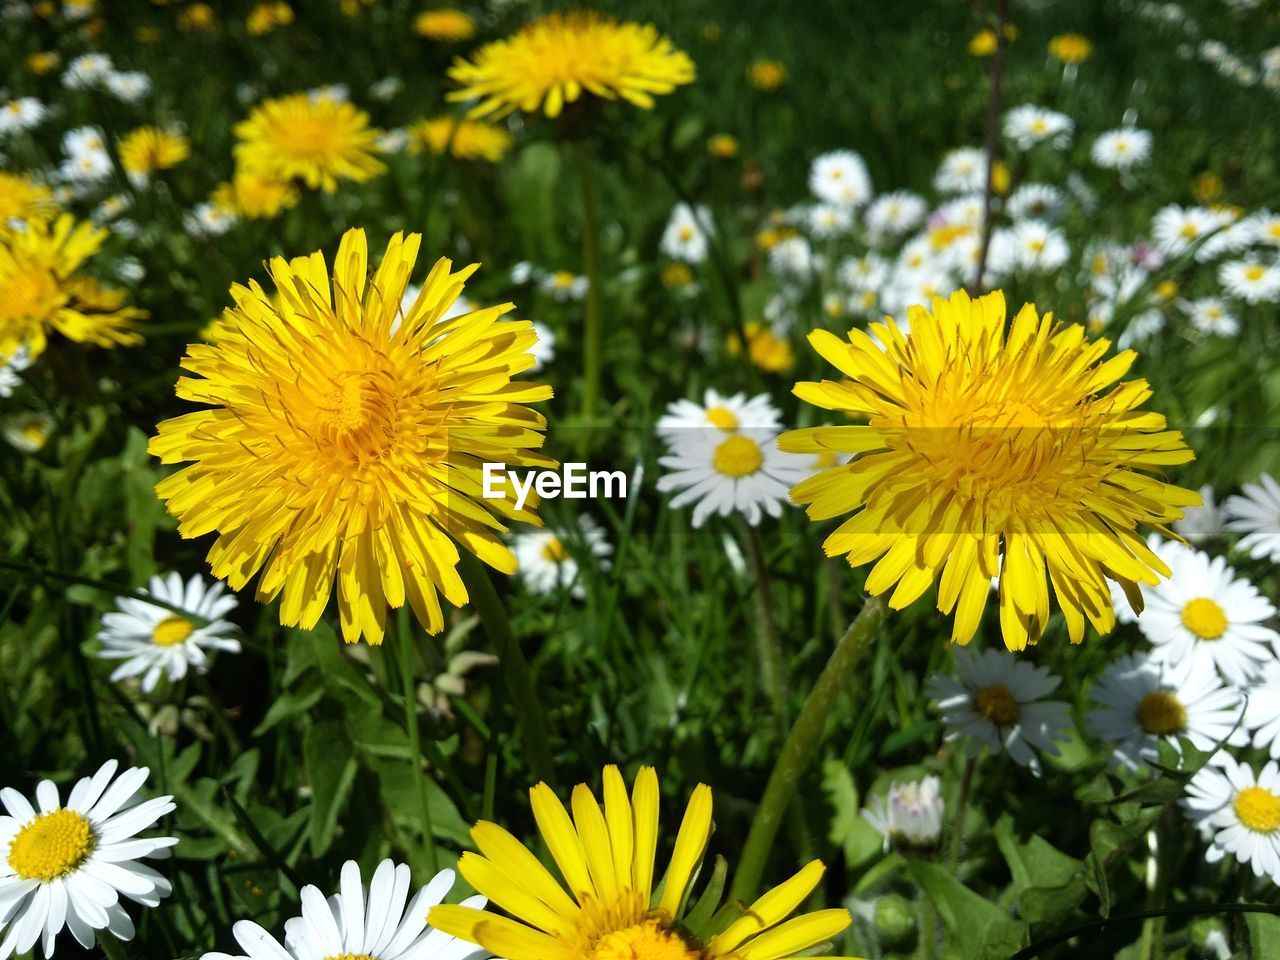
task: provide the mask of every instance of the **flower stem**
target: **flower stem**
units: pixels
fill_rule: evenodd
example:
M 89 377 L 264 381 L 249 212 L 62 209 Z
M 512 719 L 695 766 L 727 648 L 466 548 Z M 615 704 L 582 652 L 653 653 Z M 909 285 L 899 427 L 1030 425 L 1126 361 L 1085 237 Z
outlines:
M 964 828 L 964 820 L 969 796 L 976 767 L 976 757 L 968 757 L 964 768 L 958 797 L 955 808 L 950 840 L 949 865 L 952 875 L 957 874 L 962 847 Z
M 582 138 L 571 141 L 571 150 L 580 188 L 582 211 L 582 247 L 583 265 L 588 282 L 585 307 L 584 356 L 584 385 L 582 399 L 583 438 L 579 444 L 585 448 L 590 431 L 589 425 L 599 412 L 603 358 L 602 327 L 602 284 L 599 247 L 599 228 L 596 193 L 586 146 Z
M 1003 85 L 1008 43 L 1005 33 L 1009 12 L 1009 0 L 996 0 L 996 24 L 995 29 L 997 44 L 992 62 L 990 90 L 988 99 L 984 148 L 987 166 L 980 252 L 972 293 L 976 296 L 982 292 L 984 275 L 994 226 L 994 191 Z
M 547 722 L 529 664 L 514 637 L 506 612 L 486 571 L 478 559 L 463 550 L 460 561 L 460 570 L 482 624 L 499 658 L 509 695 L 516 712 L 530 765 L 535 775 L 549 784 L 554 784 L 554 766 L 549 741 Z
M 744 523 L 744 536 L 755 585 L 755 597 L 758 617 L 757 640 L 762 684 L 779 727 L 785 731 L 787 717 L 781 635 L 776 620 L 774 600 L 762 543 L 757 528 Z
M 795 794 L 802 778 L 821 742 L 826 722 L 841 692 L 849 686 L 853 671 L 877 635 L 884 612 L 884 602 L 877 598 L 869 598 L 836 647 L 823 671 L 809 694 L 782 747 L 771 773 L 744 846 L 738 870 L 730 894 L 730 900 L 750 902 L 756 894 L 773 843 L 788 806 Z
M 429 871 L 433 876 L 438 872 L 439 864 L 435 842 L 432 813 L 426 779 L 427 774 L 422 768 L 421 733 L 418 721 L 417 698 L 413 667 L 413 638 L 411 629 L 402 629 L 396 639 L 406 730 L 408 736 L 414 780 L 418 798 L 422 823 L 422 842 Z
M 108 960 L 128 960 L 128 955 L 124 948 L 122 943 L 106 930 L 98 931 L 97 940 Z

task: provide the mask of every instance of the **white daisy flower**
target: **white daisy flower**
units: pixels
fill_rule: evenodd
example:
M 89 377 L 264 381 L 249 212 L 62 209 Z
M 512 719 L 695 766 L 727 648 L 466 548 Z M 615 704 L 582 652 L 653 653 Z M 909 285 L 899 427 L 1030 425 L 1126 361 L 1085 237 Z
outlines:
M 579 276 L 565 270 L 559 270 L 540 277 L 539 285 L 543 292 L 550 294 L 558 302 L 581 301 L 586 295 L 589 284 L 588 278 L 584 276 Z
M 426 919 L 430 909 L 441 902 L 454 884 L 454 871 L 448 868 L 438 873 L 409 901 L 410 867 L 386 859 L 379 864 L 367 889 L 363 883 L 358 865 L 350 859 L 342 866 L 339 891 L 327 899 L 315 885 L 306 885 L 301 892 L 301 916 L 286 921 L 284 946 L 258 924 L 247 920 L 238 921 L 231 930 L 244 955 L 208 952 L 200 960 L 318 960 L 322 958 L 368 958 L 372 960 L 455 960 L 484 955 L 477 947 L 429 927 Z M 474 895 L 461 904 L 482 909 L 486 898 Z
M 0 398 L 9 398 L 22 381 L 19 374 L 30 366 L 32 362 L 28 350 L 24 346 L 19 348 L 10 356 L 6 357 L 0 356 Z
M 136 837 L 176 808 L 169 795 L 139 802 L 134 797 L 147 779 L 148 768 L 131 768 L 116 777 L 117 761 L 109 760 L 92 776 L 78 780 L 63 806 L 55 783 L 44 779 L 36 787 L 38 810 L 19 792 L 11 788 L 0 789 L 0 800 L 9 815 L 0 817 L 0 850 L 8 850 L 0 866 L 0 925 L 6 925 L 0 947 L 0 960 L 29 951 L 39 939 L 46 958 L 53 956 L 55 938 L 65 926 L 86 950 L 96 945 L 96 931 L 107 930 L 118 940 L 132 940 L 135 928 L 121 901 L 121 895 L 150 908 L 171 892 L 171 884 L 156 871 L 138 862 L 143 857 L 164 858 L 178 841 L 173 837 Z
M 150 78 L 144 73 L 136 71 L 120 72 L 113 71 L 106 76 L 103 83 L 108 92 L 121 101 L 133 104 L 138 103 L 149 94 L 152 86 Z
M 680 399 L 669 404 L 666 412 L 658 421 L 656 426 L 659 436 L 669 443 L 710 430 L 714 438 L 734 433 L 741 428 L 778 431 L 781 427 L 781 414 L 766 393 L 749 398 L 743 393 L 726 396 L 713 389 L 706 389 L 701 405 L 694 400 Z
M 389 153 L 399 153 L 404 151 L 408 148 L 410 141 L 409 132 L 404 128 L 392 128 L 382 132 L 375 142 L 375 147 L 378 152 Z
M 107 153 L 106 144 L 102 133 L 98 128 L 91 126 L 82 126 L 68 131 L 63 136 L 61 142 L 63 153 L 69 157 L 75 157 L 87 153 Z
M 810 474 L 808 458 L 782 452 L 777 447 L 777 434 L 774 429 L 743 426 L 730 435 L 715 431 L 697 431 L 682 436 L 668 455 L 660 458 L 659 463 L 671 471 L 657 481 L 658 492 L 676 492 L 669 505 L 675 510 L 695 502 L 692 525 L 699 528 L 713 514 L 725 516 L 740 512 L 749 524 L 758 525 L 763 512 L 775 518 L 781 516 L 783 504 L 789 502 L 789 488 Z
M 1229 496 L 1224 507 L 1228 520 L 1225 526 L 1228 531 L 1246 534 L 1238 544 L 1239 549 L 1246 551 L 1255 559 L 1268 559 L 1274 562 L 1280 562 L 1280 485 L 1267 473 L 1260 476 L 1258 484 L 1243 484 L 1243 494 Z
M 348 84 L 327 84 L 307 90 L 308 99 L 313 103 L 323 103 L 327 102 L 336 104 L 349 102 L 350 94 Z
M 369 90 L 369 95 L 371 99 L 381 102 L 388 102 L 401 92 L 404 86 L 402 79 L 396 76 L 388 76 L 370 85 Z
M 981 192 L 985 190 L 988 170 L 987 156 L 983 148 L 965 147 L 950 151 L 945 155 L 933 181 L 936 189 L 943 194 L 955 194 Z
M 577 556 L 584 555 L 592 557 L 598 570 L 609 570 L 613 548 L 606 538 L 606 532 L 590 516 L 580 515 L 576 519 L 576 529 L 567 533 L 559 533 L 544 529 L 523 532 L 512 537 L 511 546 L 518 563 L 517 576 L 534 595 L 552 594 L 563 588 L 569 588 L 572 598 L 585 599 L 586 590 Z
M 1280 298 L 1280 267 L 1274 264 L 1265 264 L 1259 261 L 1251 259 L 1225 262 L 1219 267 L 1218 280 L 1229 294 L 1250 304 L 1274 302 Z
M 1152 236 L 1158 249 L 1169 257 L 1179 256 L 1193 244 L 1224 225 L 1223 217 L 1214 211 L 1201 207 L 1185 208 L 1176 204 L 1171 204 L 1159 209 L 1152 222 Z
M 1043 667 L 1038 667 L 1003 650 L 978 651 L 964 647 L 955 649 L 955 678 L 938 674 L 932 675 L 926 686 L 926 694 L 936 701 L 946 730 L 945 738 L 949 742 L 964 738 L 970 755 L 977 756 L 985 746 L 994 753 L 1003 752 L 1038 777 L 1041 769 L 1037 750 L 1056 756 L 1060 752 L 1055 742 L 1065 740 L 1071 724 L 1068 704 L 1044 699 L 1059 686 L 1060 680 Z
M 1183 517 L 1172 522 L 1172 527 L 1175 533 L 1192 543 L 1199 543 L 1222 535 L 1226 518 L 1223 510 L 1216 502 L 1214 492 L 1210 486 L 1204 485 L 1199 488 L 1202 505 L 1183 508 Z
M 556 336 L 552 330 L 540 321 L 533 321 L 533 327 L 537 335 L 537 339 L 530 350 L 535 362 L 528 370 L 535 372 L 540 370 L 553 361 L 555 354 Z
M 35 412 L 25 412 L 11 416 L 4 421 L 2 432 L 5 440 L 16 449 L 25 453 L 34 453 L 43 448 L 55 426 L 53 419 L 46 414 Z
M 810 276 L 819 262 L 819 258 L 815 256 L 809 243 L 803 236 L 791 236 L 778 241 L 769 252 L 770 267 L 778 273 L 792 277 L 805 278 Z
M 1053 185 L 1035 182 L 1028 182 L 1018 187 L 1009 197 L 1005 203 L 1005 210 L 1011 220 L 1016 222 L 1027 219 L 1050 221 L 1056 220 L 1060 215 L 1065 205 L 1066 196 L 1062 190 Z
M 97 223 L 105 223 L 118 217 L 130 209 L 132 202 L 126 194 L 114 194 L 101 201 L 91 214 L 91 219 Z
M 84 185 L 97 183 L 112 176 L 113 168 L 110 158 L 105 152 L 93 152 L 85 151 L 65 159 L 59 167 L 58 173 L 61 178 L 74 184 Z
M 1238 762 L 1228 754 L 1219 754 L 1215 764 L 1203 767 L 1191 780 L 1182 803 L 1190 819 L 1202 827 L 1211 839 L 1206 855 L 1206 862 L 1218 863 L 1229 853 L 1239 862 L 1250 864 L 1256 877 L 1268 877 L 1280 885 L 1280 767 L 1275 760 L 1268 762 L 1257 775 L 1250 765 Z
M 1150 132 L 1130 126 L 1114 129 L 1101 134 L 1095 141 L 1091 150 L 1091 157 L 1094 164 L 1105 169 L 1126 170 L 1146 164 L 1150 157 L 1152 146 L 1152 136 Z
M 708 251 L 708 238 L 714 231 L 710 210 L 704 206 L 692 207 L 684 203 L 678 203 L 673 209 L 660 241 L 660 251 L 671 259 L 694 264 L 704 262 Z
M 900 236 L 914 229 L 923 221 L 927 211 L 926 201 L 920 196 L 908 191 L 894 191 L 880 196 L 869 205 L 865 213 L 865 222 L 868 233 L 877 238 L 892 238 Z
M 839 150 L 820 155 L 814 160 L 810 170 L 809 185 L 811 191 L 820 201 L 843 206 L 858 206 L 867 202 L 872 196 L 872 185 L 865 163 L 860 155 L 851 150 Z
M 35 128 L 44 120 L 48 112 L 44 104 L 38 99 L 31 97 L 22 97 L 7 102 L 0 106 L 0 135 L 5 135 L 23 132 Z
M 171 609 L 131 597 L 116 597 L 117 610 L 104 615 L 98 637 L 102 644 L 99 658 L 125 661 L 111 674 L 111 681 L 142 675 L 141 687 L 144 693 L 152 692 L 163 674 L 171 681 L 183 679 L 190 668 L 201 674 L 208 669 L 207 652 L 215 650 L 236 653 L 240 650 L 236 627 L 222 618 L 239 605 L 236 596 L 226 593 L 222 582 L 215 582 L 210 586 L 196 573 L 184 584 L 178 573 L 170 572 L 167 577 L 153 576 L 145 592 L 155 598 L 186 611 L 193 617 L 176 613 Z M 207 621 L 202 627 L 195 620 Z
M 1257 681 L 1246 689 L 1248 699 L 1244 722 L 1245 726 L 1252 734 L 1252 744 L 1255 748 L 1266 750 L 1273 759 L 1280 759 L 1280 661 L 1273 660 L 1267 663 Z
M 982 227 L 985 216 L 986 201 L 984 195 L 980 193 L 968 193 L 953 198 L 941 204 L 930 219 L 930 226 L 970 227 L 976 230 Z
M 1257 244 L 1280 247 L 1280 214 L 1264 210 L 1252 215 L 1243 222 L 1247 227 L 1250 241 Z
M 231 211 L 212 203 L 206 202 L 198 204 L 184 216 L 184 227 L 190 235 L 197 237 L 214 237 L 223 235 L 234 226 L 238 218 Z
M 1086 722 L 1091 733 L 1099 739 L 1116 742 L 1112 760 L 1132 770 L 1158 758 L 1158 744 L 1162 739 L 1178 748 L 1178 737 L 1186 736 L 1198 750 L 1207 750 L 1229 737 L 1233 745 L 1245 745 L 1249 738 L 1241 725 L 1243 701 L 1238 690 L 1224 685 L 1215 671 L 1205 668 L 1202 660 L 1192 656 L 1177 664 L 1162 663 L 1140 654 L 1131 654 L 1110 664 L 1092 687 L 1091 696 L 1098 706 L 1087 715 Z
M 1275 656 L 1280 634 L 1262 624 L 1276 613 L 1271 603 L 1249 582 L 1238 578 L 1222 557 L 1212 558 L 1204 552 L 1172 543 L 1159 555 L 1170 567 L 1172 575 L 1155 586 L 1141 585 L 1146 608 L 1138 619 L 1138 626 L 1153 647 L 1152 659 L 1176 664 L 1194 656 L 1205 655 L 1231 684 L 1243 685 L 1259 673 L 1262 664 Z
M 1215 297 L 1206 297 L 1191 301 L 1184 301 L 1181 305 L 1187 314 L 1192 326 L 1200 332 L 1219 336 L 1235 336 L 1239 330 L 1239 321 L 1222 299 Z
M 1070 252 L 1065 233 L 1041 220 L 1025 220 L 1013 227 L 1010 238 L 1017 268 L 1035 272 L 1047 272 L 1059 269 L 1067 262 Z
M 880 287 L 888 276 L 890 265 L 884 258 L 874 253 L 868 253 L 860 257 L 847 258 L 841 261 L 838 268 L 840 280 L 845 286 L 854 291 L 875 291 Z
M 1048 142 L 1055 148 L 1061 148 L 1069 144 L 1074 124 L 1068 115 L 1029 104 L 1011 109 L 1004 118 L 1003 129 L 1004 135 L 1015 143 L 1018 148 L 1025 151 L 1040 143 Z
M 808 210 L 806 219 L 811 234 L 818 239 L 831 239 L 848 233 L 853 223 L 852 214 L 849 208 L 832 204 L 818 204 Z
M 114 70 L 110 57 L 101 53 L 89 53 L 77 57 L 70 61 L 62 76 L 62 84 L 69 89 L 83 89 L 100 86 Z
M 891 783 L 886 797 L 874 796 L 862 811 L 863 818 L 884 837 L 884 848 L 887 852 L 892 842 L 898 842 L 911 847 L 931 847 L 937 844 L 941 836 L 944 811 L 944 803 L 940 789 L 940 777 L 928 775 L 918 781 L 903 782 L 897 781 Z

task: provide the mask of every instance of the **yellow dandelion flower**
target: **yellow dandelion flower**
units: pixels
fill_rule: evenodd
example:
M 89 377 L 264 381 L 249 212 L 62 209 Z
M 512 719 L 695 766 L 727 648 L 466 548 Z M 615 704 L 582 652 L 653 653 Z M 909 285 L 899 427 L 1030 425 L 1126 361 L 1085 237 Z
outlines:
M 707 785 L 696 786 L 685 809 L 659 896 L 654 892 L 659 834 L 659 783 L 654 769 L 642 766 L 629 793 L 618 767 L 608 765 L 603 772 L 603 809 L 586 783 L 575 786 L 569 811 L 544 782 L 530 790 L 535 823 L 563 879 L 563 886 L 516 837 L 497 824 L 480 820 L 470 832 L 478 851 L 463 853 L 457 870 L 479 892 L 511 916 L 460 905 L 433 906 L 428 924 L 510 960 L 787 960 L 839 934 L 852 920 L 844 908 L 824 909 L 787 919 L 818 885 L 826 868 L 816 859 L 742 911 L 718 933 L 692 919 L 686 906 L 712 830 L 712 793 Z
M 238 165 L 245 169 L 287 180 L 299 179 L 310 187 L 333 193 L 340 178 L 363 182 L 384 171 L 385 167 L 374 155 L 379 131 L 369 126 L 368 115 L 351 104 L 325 97 L 314 100 L 304 92 L 265 101 L 254 108 L 247 119 L 237 124 L 233 130 L 239 142 L 234 149 Z
M 368 279 L 366 234 L 358 229 L 345 233 L 331 275 L 321 252 L 289 261 L 276 257 L 268 265 L 280 298 L 276 302 L 255 282 L 231 287 L 235 306 L 225 311 L 215 344 L 191 344 L 181 366 L 194 375 L 178 380 L 177 395 L 208 407 L 161 423 L 148 448 L 166 464 L 194 461 L 156 486 L 185 537 L 219 534 L 208 555 L 213 574 L 239 590 L 260 570 L 257 595 L 264 602 L 281 595 L 280 623 L 312 628 L 326 607 L 335 579 L 342 634 L 347 641 L 382 642 L 388 608 L 410 604 L 419 621 L 433 634 L 444 627 L 440 598 L 462 607 L 469 597 L 456 568 L 462 548 L 505 574 L 515 571 L 515 557 L 502 541 L 503 518 L 537 523 L 536 515 L 507 501 L 482 499 L 482 463 L 553 466 L 541 453 L 545 419 L 524 404 L 550 398 L 550 387 L 511 380 L 534 364 L 532 322 L 500 320 L 514 305 L 486 307 L 444 320 L 477 265 L 453 273 L 449 259 L 437 261 L 412 306 L 401 312 L 401 300 L 417 258 L 421 237 L 394 235 L 372 279 Z
M 298 190 L 292 184 L 273 175 L 247 170 L 237 170 L 231 181 L 218 186 L 210 200 L 222 210 L 251 219 L 269 219 L 296 205 L 299 199 Z
M 74 341 L 108 347 L 139 344 L 142 339 L 133 329 L 136 320 L 146 317 L 145 311 L 125 306 L 125 293 L 105 287 L 77 272 L 84 262 L 96 253 L 108 234 L 87 223 L 77 223 L 72 215 L 64 213 L 51 222 L 31 221 L 25 230 L 0 235 L 0 356 L 11 356 L 24 345 L 33 358 L 45 350 L 50 329 Z
M 776 90 L 784 84 L 788 78 L 787 68 L 779 61 L 767 59 L 754 61 L 748 68 L 746 75 L 749 84 L 757 89 L 768 92 Z
M 994 577 L 999 577 L 1000 626 L 1006 646 L 1015 651 L 1037 641 L 1049 618 L 1051 584 L 1073 643 L 1083 640 L 1085 618 L 1105 635 L 1116 623 L 1108 580 L 1117 581 L 1140 610 L 1137 582 L 1155 584 L 1170 572 L 1137 531 L 1141 523 L 1160 530 L 1200 497 L 1143 472 L 1194 459 L 1179 432 L 1167 430 L 1164 416 L 1138 409 L 1152 392 L 1143 379 L 1117 383 L 1137 357 L 1131 350 L 1102 361 L 1111 343 L 1088 340 L 1080 325 L 1060 326 L 1028 304 L 1014 318 L 1006 334 L 1006 305 L 1001 291 L 973 300 L 962 291 L 909 311 L 910 331 L 906 335 L 890 317 L 867 332 L 851 329 L 846 341 L 822 330 L 809 335 L 814 349 L 852 382 L 797 383 L 795 395 L 817 406 L 867 417 L 866 425 L 809 428 L 785 433 L 779 443 L 787 452 L 814 453 L 830 450 L 856 455 L 853 462 L 818 474 L 793 488 L 792 497 L 815 521 L 853 512 L 824 543 L 828 555 L 844 555 L 853 567 L 875 561 L 865 587 L 874 596 L 894 588 L 888 605 L 902 609 L 939 581 L 938 610 L 955 616 L 951 639 L 967 644 L 977 629 Z
M 208 3 L 193 3 L 185 8 L 178 15 L 177 23 L 180 29 L 185 31 L 200 32 L 212 30 L 217 24 L 217 19 L 213 9 Z
M 1087 38 L 1077 33 L 1065 33 L 1052 37 L 1048 44 L 1048 52 L 1050 56 L 1065 64 L 1078 64 L 1088 59 L 1092 52 L 1092 42 Z
M 729 159 L 737 156 L 739 149 L 738 141 L 732 135 L 722 133 L 711 136 L 707 142 L 707 149 L 713 156 L 723 159 Z
M 295 16 L 292 8 L 287 2 L 263 2 L 254 7 L 246 17 L 246 32 L 252 36 L 262 36 L 280 27 L 290 25 L 294 20 Z
M 982 28 L 968 41 L 968 52 L 975 57 L 988 57 L 994 54 L 998 47 L 998 38 L 994 29 L 988 28 Z
M 453 8 L 439 8 L 422 12 L 413 21 L 413 30 L 417 35 L 431 40 L 445 42 L 458 42 L 468 40 L 476 35 L 476 26 L 473 18 L 464 12 Z
M 1213 203 L 1221 199 L 1224 189 L 1224 184 L 1222 178 L 1212 171 L 1204 171 L 1195 178 L 1190 186 L 1193 199 L 1198 203 L 1204 205 Z
M 125 172 L 134 178 L 145 177 L 156 171 L 173 168 L 188 158 L 190 154 L 190 144 L 186 137 L 176 131 L 149 125 L 144 125 L 133 130 L 121 139 L 117 147 L 121 165 Z
M 748 357 L 762 371 L 773 373 L 784 372 L 790 369 L 794 363 L 794 353 L 789 342 L 778 336 L 766 325 L 750 321 L 743 327 L 748 343 Z M 732 334 L 728 339 L 728 348 L 731 355 L 736 356 L 741 353 L 741 338 Z
M 37 75 L 43 75 L 51 72 L 59 66 L 61 61 L 60 54 L 55 51 L 43 51 L 29 54 L 25 61 L 28 70 Z
M 416 154 L 426 149 L 438 155 L 448 150 L 454 158 L 462 160 L 483 160 L 493 163 L 498 163 L 513 143 L 512 135 L 496 124 L 445 116 L 418 121 L 408 128 L 410 151 Z
M 663 268 L 660 275 L 661 281 L 667 289 L 677 289 L 685 287 L 693 283 L 695 279 L 692 269 L 686 264 L 682 262 L 671 262 Z
M 0 170 L 0 235 L 10 232 L 12 221 L 30 222 L 35 221 L 48 221 L 57 211 L 57 206 L 49 188 L 35 181 L 28 174 L 10 173 Z
M 692 61 L 652 25 L 617 21 L 604 15 L 584 11 L 565 14 L 553 13 L 528 25 L 511 37 L 484 46 L 470 59 L 456 59 L 448 74 L 462 88 L 448 94 L 451 101 L 480 100 L 471 110 L 471 116 L 504 115 L 517 110 L 529 113 L 540 111 L 553 118 L 585 94 L 609 100 L 622 99 L 645 110 L 653 107 L 654 97 L 694 81 L 695 71 Z

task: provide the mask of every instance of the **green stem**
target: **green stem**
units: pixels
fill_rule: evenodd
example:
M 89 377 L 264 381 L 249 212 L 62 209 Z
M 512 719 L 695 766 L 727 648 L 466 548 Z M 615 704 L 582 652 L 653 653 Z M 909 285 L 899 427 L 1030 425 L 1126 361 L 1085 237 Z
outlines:
M 599 413 L 603 359 L 602 318 L 602 283 L 599 246 L 599 228 L 596 193 L 587 149 L 583 140 L 577 139 L 571 142 L 571 150 L 580 188 L 582 211 L 582 238 L 583 266 L 589 283 L 585 306 L 584 356 L 584 384 L 582 405 L 583 437 L 579 448 L 585 448 L 590 429 L 589 425 Z
M 964 830 L 964 821 L 969 796 L 976 767 L 976 757 L 968 757 L 966 761 L 954 814 L 950 840 L 949 867 L 953 875 L 957 873 L 961 854 Z
M 768 781 L 745 844 L 729 899 L 750 902 L 757 892 L 767 859 L 785 812 L 821 742 L 826 722 L 840 695 L 850 684 L 854 670 L 877 635 L 884 611 L 884 602 L 877 598 L 869 598 L 836 647 L 822 673 L 809 694 L 782 747 Z
M 554 784 L 554 768 L 546 719 L 529 664 L 514 637 L 506 612 L 485 568 L 473 555 L 463 551 L 460 562 L 461 573 L 481 622 L 498 656 L 511 701 L 520 720 L 519 727 L 524 738 L 527 755 L 534 774 L 547 783 Z
M 412 630 L 403 630 L 397 638 L 397 645 L 406 730 L 409 742 L 414 781 L 418 798 L 422 823 L 422 842 L 429 870 L 432 875 L 438 872 L 439 867 L 430 802 L 426 780 L 427 775 L 422 766 L 421 735 L 418 719 L 417 698 L 413 667 Z
M 761 540 L 757 528 L 744 524 L 748 556 L 755 582 L 755 599 L 759 621 L 756 632 L 762 684 L 780 728 L 785 730 L 787 718 L 781 636 L 776 620 L 774 600 Z
M 97 940 L 108 960 L 128 960 L 128 955 L 121 942 L 110 933 L 104 930 L 98 932 Z
M 920 924 L 917 948 L 917 956 L 922 960 L 931 960 L 935 955 L 937 935 L 937 914 L 932 898 L 927 895 L 923 895 L 920 900 Z

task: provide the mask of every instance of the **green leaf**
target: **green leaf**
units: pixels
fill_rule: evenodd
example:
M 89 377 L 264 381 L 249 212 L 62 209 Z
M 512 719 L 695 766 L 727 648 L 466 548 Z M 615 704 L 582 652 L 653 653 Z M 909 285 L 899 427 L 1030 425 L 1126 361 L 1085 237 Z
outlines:
M 1061 919 L 1083 900 L 1088 890 L 1085 878 L 1085 866 L 1083 862 L 1060 851 L 1034 832 L 1025 843 L 1019 842 L 1012 818 L 1006 813 L 996 823 L 993 833 L 999 848 L 1009 866 L 1013 880 L 1012 888 L 1018 913 L 1028 923 L 1043 923 Z
M 946 927 L 964 946 L 964 955 L 972 960 L 1003 960 L 1028 943 L 1028 930 L 1026 924 L 1008 915 L 1002 908 L 966 887 L 946 869 L 936 864 L 924 861 L 915 861 L 908 864 L 908 871 L 935 905 Z
M 1248 956 L 1253 960 L 1270 960 L 1270 958 L 1280 957 L 1280 917 L 1274 915 L 1259 913 L 1247 913 L 1245 917 L 1250 943 Z
M 357 765 L 350 742 L 341 723 L 336 720 L 322 720 L 307 727 L 303 739 L 303 760 L 312 792 L 310 835 L 312 853 L 317 856 L 324 854 L 332 844 L 338 818 L 346 804 L 357 770 Z
M 703 935 L 715 912 L 722 898 L 727 874 L 727 862 L 723 856 L 717 855 L 712 875 L 699 898 L 685 916 L 684 924 L 693 933 L 705 941 L 710 938 Z
M 883 837 L 860 814 L 860 796 L 849 768 L 838 759 L 830 758 L 823 763 L 823 788 L 834 811 L 828 834 L 829 840 L 843 850 L 846 865 L 851 868 L 859 867 L 880 854 L 883 849 Z
M 422 826 L 418 815 L 419 805 L 414 777 L 425 777 L 433 827 L 433 835 L 461 847 L 470 847 L 470 824 L 462 817 L 453 801 L 430 776 L 401 759 L 365 757 L 365 766 L 377 776 L 384 805 L 398 825 L 421 832 Z

